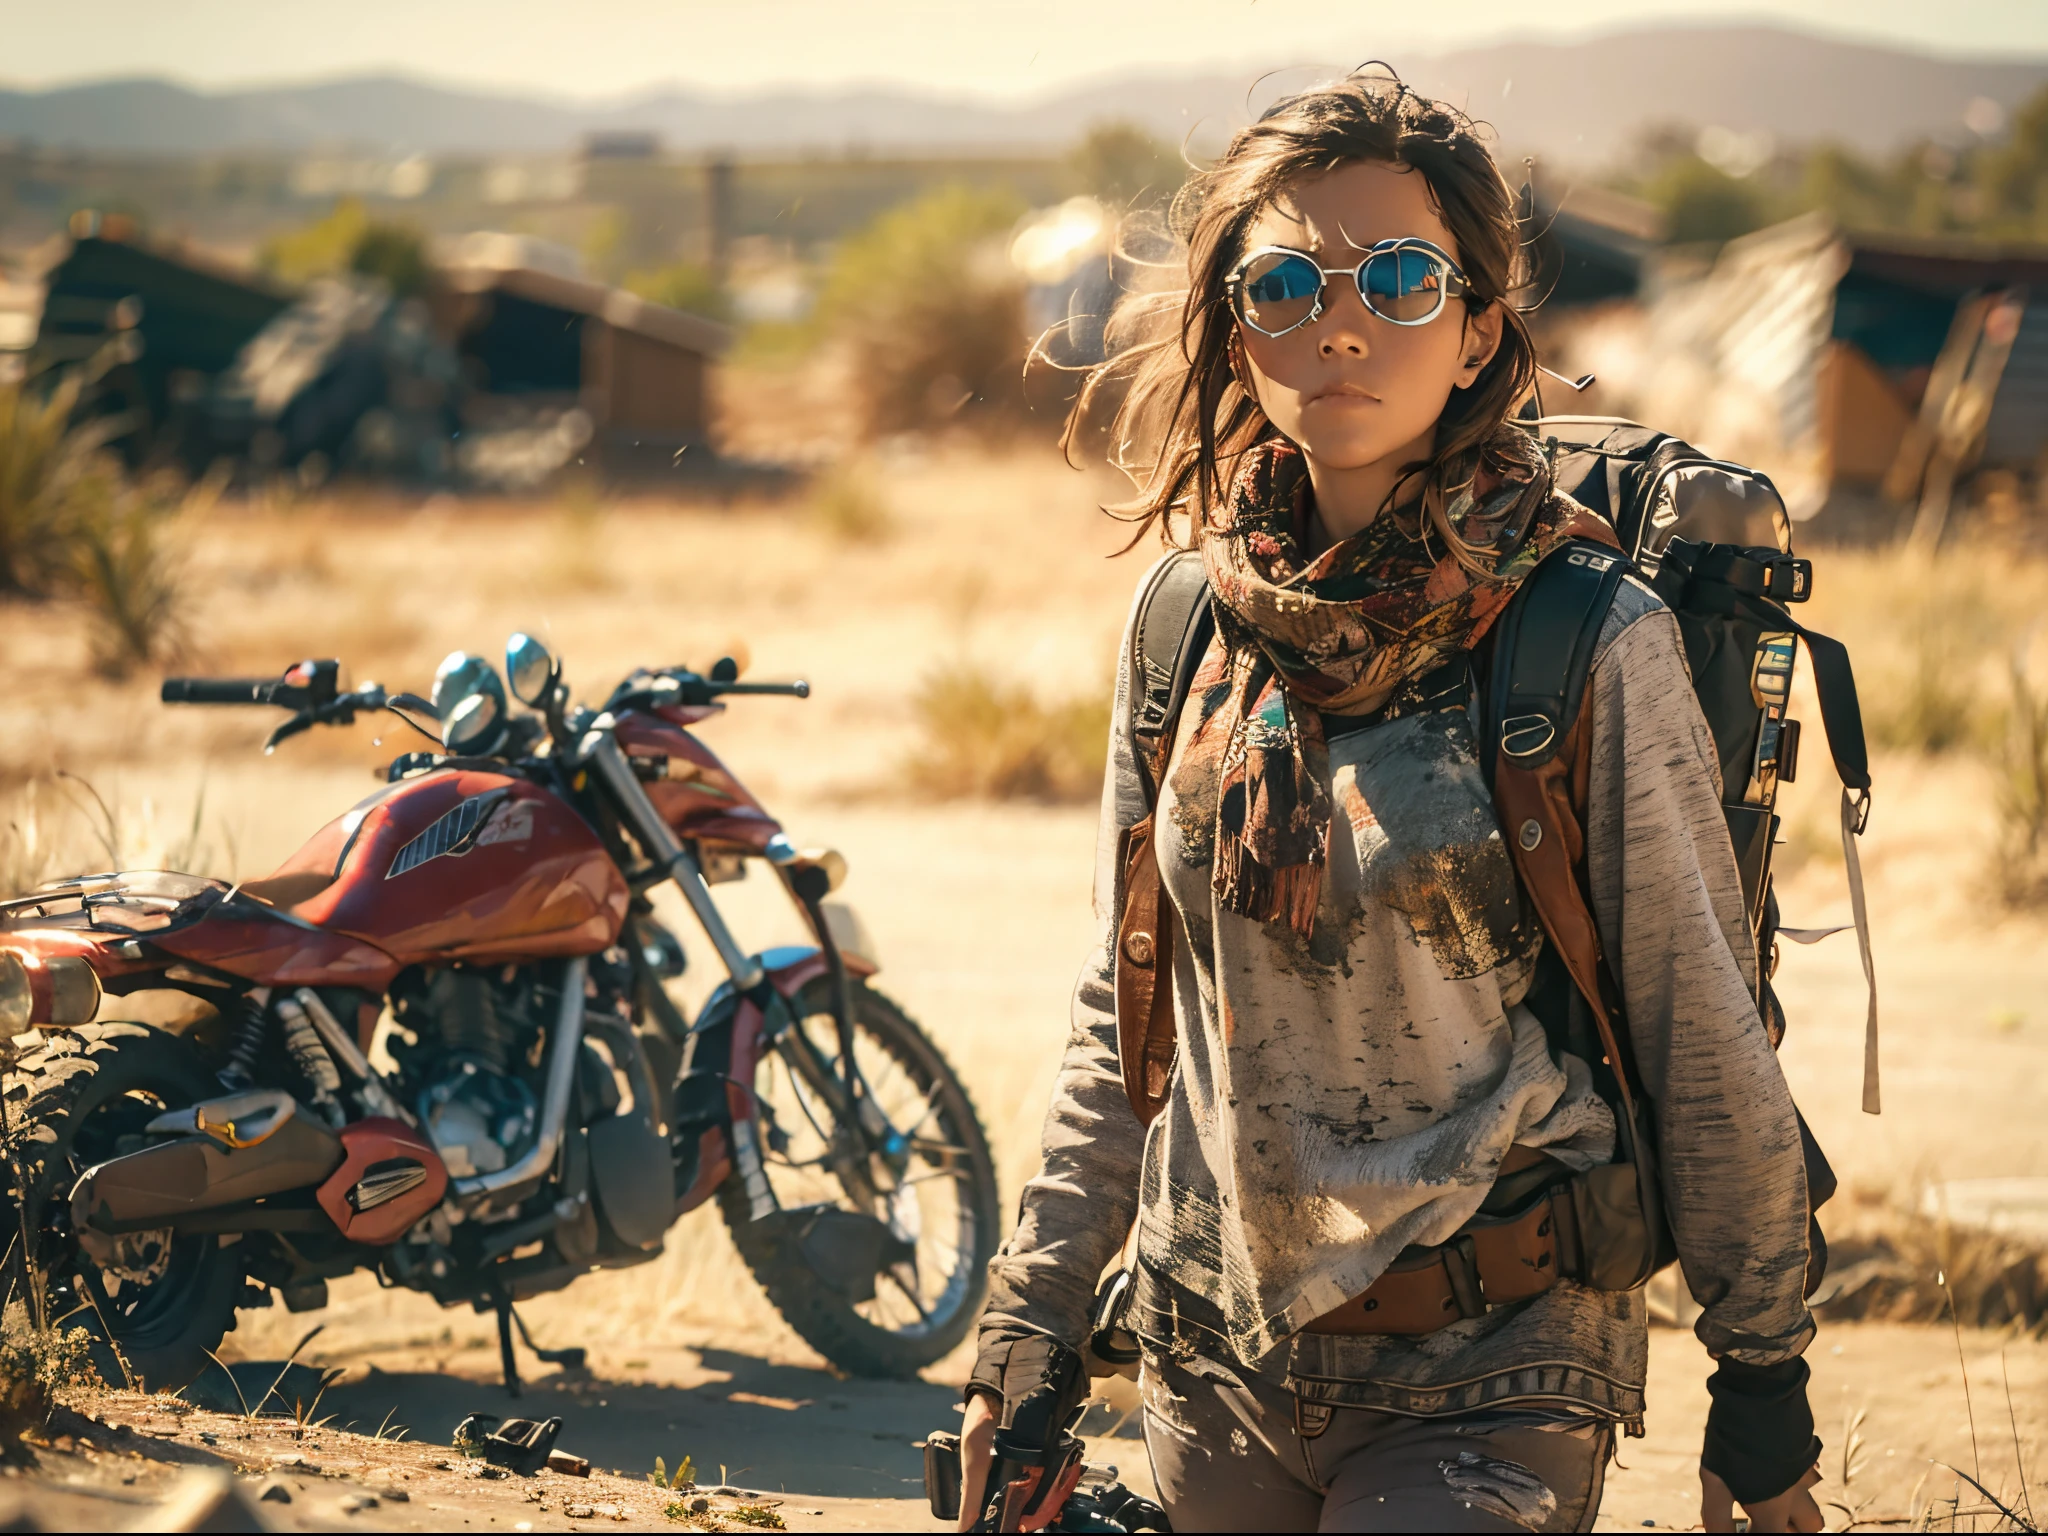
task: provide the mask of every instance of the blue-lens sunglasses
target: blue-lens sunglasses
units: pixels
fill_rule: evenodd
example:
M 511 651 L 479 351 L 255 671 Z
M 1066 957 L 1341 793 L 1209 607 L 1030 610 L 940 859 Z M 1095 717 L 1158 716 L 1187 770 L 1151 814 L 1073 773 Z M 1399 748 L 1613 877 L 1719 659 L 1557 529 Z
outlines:
M 1351 276 L 1368 311 L 1391 324 L 1416 327 L 1436 319 L 1450 298 L 1471 292 L 1469 280 L 1447 252 L 1420 237 L 1401 237 L 1376 243 L 1353 269 L 1326 269 L 1308 254 L 1285 246 L 1265 246 L 1250 253 L 1228 278 L 1227 288 L 1234 312 L 1248 327 L 1273 338 L 1314 322 L 1323 312 L 1327 279 Z

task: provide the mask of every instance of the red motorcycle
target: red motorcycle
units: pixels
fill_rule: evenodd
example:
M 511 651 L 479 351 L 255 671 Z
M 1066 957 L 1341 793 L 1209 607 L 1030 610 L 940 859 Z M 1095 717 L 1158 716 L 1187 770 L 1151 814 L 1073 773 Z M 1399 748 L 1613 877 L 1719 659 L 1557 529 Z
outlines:
M 571 706 L 558 662 L 532 637 L 514 635 L 505 658 L 518 713 L 488 659 L 456 653 L 440 668 L 432 698 L 339 687 L 338 661 L 304 661 L 274 680 L 168 679 L 164 702 L 288 708 L 265 748 L 308 728 L 391 710 L 437 743 L 393 761 L 383 787 L 322 830 L 270 877 L 236 884 L 176 872 L 123 872 L 68 879 L 0 904 L 0 1037 L 14 1037 L 1 1105 L 12 1183 L 10 1294 L 95 1333 L 105 1376 L 173 1388 L 197 1376 L 243 1306 L 322 1307 L 329 1279 L 356 1271 L 495 1314 L 507 1384 L 516 1390 L 513 1303 L 595 1270 L 647 1263 L 678 1216 L 715 1196 L 740 1253 L 791 1326 L 838 1367 L 859 1375 L 907 1375 L 945 1355 L 974 1323 L 998 1234 L 996 1178 L 985 1132 L 962 1083 L 926 1034 L 871 983 L 877 965 L 843 941 L 826 898 L 845 873 L 837 853 L 802 850 L 689 729 L 736 695 L 808 695 L 807 685 L 739 682 L 734 664 L 634 672 L 598 710 Z M 711 888 L 763 864 L 800 910 L 816 943 L 749 954 L 732 937 Z M 665 989 L 687 960 L 647 898 L 664 881 L 679 887 L 726 975 L 692 1022 Z M 163 988 L 201 1000 L 203 1020 L 180 1032 L 118 1021 L 121 997 Z M 539 1355 L 578 1365 L 580 1349 Z

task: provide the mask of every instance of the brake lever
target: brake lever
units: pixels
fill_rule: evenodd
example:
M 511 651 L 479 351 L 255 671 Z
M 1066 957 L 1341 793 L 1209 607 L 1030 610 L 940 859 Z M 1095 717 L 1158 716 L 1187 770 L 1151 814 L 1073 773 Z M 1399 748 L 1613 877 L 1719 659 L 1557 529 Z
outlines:
M 318 721 L 316 711 L 309 709 L 301 709 L 272 730 L 266 738 L 263 748 L 265 755 L 271 755 L 281 742 L 308 729 Z

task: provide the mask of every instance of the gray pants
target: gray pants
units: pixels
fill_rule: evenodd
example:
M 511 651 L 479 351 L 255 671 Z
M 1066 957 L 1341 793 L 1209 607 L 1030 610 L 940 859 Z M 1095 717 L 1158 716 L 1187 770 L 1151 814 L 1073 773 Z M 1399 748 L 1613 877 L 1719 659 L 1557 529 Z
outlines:
M 1147 1354 L 1140 1379 L 1145 1437 L 1160 1498 L 1176 1531 L 1425 1532 L 1590 1531 L 1597 1513 L 1614 1432 L 1607 1422 L 1539 1408 L 1509 1407 L 1454 1419 L 1418 1420 L 1365 1410 L 1298 1405 L 1292 1394 L 1255 1378 L 1239 1389 L 1197 1377 L 1177 1364 Z

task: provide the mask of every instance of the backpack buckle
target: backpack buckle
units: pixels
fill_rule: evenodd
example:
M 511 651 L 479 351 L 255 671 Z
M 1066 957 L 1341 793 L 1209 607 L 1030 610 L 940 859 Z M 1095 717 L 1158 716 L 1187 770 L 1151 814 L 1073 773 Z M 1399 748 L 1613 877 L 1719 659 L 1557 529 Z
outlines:
M 1765 564 L 1765 596 L 1786 602 L 1804 602 L 1810 597 L 1812 577 L 1812 564 L 1810 560 L 1786 555 L 1781 555 Z
M 1547 715 L 1532 713 L 1511 717 L 1502 721 L 1500 729 L 1500 751 L 1509 758 L 1521 761 L 1539 755 L 1550 747 L 1556 736 L 1556 725 Z

